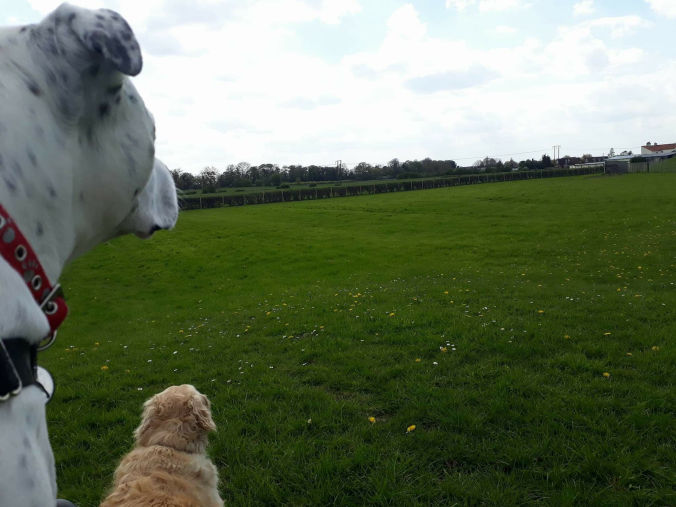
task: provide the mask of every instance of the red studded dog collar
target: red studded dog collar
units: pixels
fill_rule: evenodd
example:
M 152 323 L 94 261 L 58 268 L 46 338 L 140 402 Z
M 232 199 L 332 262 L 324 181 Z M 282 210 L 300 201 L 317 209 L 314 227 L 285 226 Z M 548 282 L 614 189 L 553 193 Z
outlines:
M 33 297 L 44 313 L 50 325 L 50 334 L 44 338 L 49 340 L 42 349 L 48 347 L 55 337 L 57 329 L 66 318 L 68 310 L 59 284 L 51 285 L 37 256 L 15 222 L 1 204 L 0 206 L 0 253 L 7 263 L 17 271 L 26 284 Z

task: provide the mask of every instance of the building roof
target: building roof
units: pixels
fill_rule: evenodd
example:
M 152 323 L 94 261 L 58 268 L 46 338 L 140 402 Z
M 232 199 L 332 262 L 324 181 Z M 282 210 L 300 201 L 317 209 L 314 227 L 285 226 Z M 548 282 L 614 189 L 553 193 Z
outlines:
M 628 161 L 634 158 L 649 159 L 658 159 L 671 158 L 676 155 L 676 152 L 671 152 L 667 153 L 657 153 L 643 154 L 621 155 L 606 158 L 607 161 Z
M 644 148 L 650 151 L 655 152 L 668 150 L 672 150 L 676 149 L 676 143 L 672 143 L 670 144 L 654 144 L 642 146 L 642 148 Z

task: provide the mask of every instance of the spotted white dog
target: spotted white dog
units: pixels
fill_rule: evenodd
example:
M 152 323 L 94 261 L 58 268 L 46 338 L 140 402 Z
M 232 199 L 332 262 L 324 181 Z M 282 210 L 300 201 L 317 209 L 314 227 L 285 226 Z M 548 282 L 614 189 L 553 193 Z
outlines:
M 56 283 L 67 263 L 103 241 L 128 232 L 146 238 L 156 230 L 173 228 L 178 214 L 175 186 L 166 167 L 154 157 L 154 122 L 128 77 L 140 73 L 142 61 L 138 44 L 126 21 L 110 10 L 92 11 L 64 4 L 38 24 L 0 29 L 0 206 L 7 211 L 32 248 L 51 283 Z M 46 428 L 44 392 L 32 384 L 0 403 L 0 506 L 23 507 L 54 506 L 56 494 L 55 466 Z M 0 256 L 0 339 L 22 338 L 31 344 L 39 343 L 51 330 L 24 277 Z M 14 237 L 14 232 L 0 236 L 0 246 Z

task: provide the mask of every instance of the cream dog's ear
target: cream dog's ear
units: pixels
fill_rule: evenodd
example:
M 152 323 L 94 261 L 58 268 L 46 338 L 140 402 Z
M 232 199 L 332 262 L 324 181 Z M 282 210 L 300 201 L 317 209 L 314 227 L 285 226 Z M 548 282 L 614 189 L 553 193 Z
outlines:
M 191 402 L 196 421 L 199 427 L 207 431 L 216 431 L 216 426 L 212 418 L 210 407 L 210 403 L 207 397 L 201 393 L 191 399 Z
M 155 397 L 153 396 L 144 403 L 143 407 L 144 407 L 141 422 L 134 432 L 134 434 L 137 444 L 144 446 L 148 445 L 151 430 L 153 430 L 157 424 L 158 408 Z

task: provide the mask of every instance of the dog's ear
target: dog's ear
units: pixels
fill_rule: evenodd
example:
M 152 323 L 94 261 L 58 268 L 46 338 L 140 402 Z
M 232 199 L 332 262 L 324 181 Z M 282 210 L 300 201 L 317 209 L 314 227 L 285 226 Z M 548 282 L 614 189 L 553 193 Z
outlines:
M 210 403 L 207 397 L 202 394 L 198 394 L 191 399 L 192 409 L 199 427 L 206 431 L 216 431 L 216 426 L 212 418 L 210 407 Z
M 134 76 L 140 72 L 142 67 L 142 58 L 139 45 L 128 23 L 117 13 L 108 9 L 90 10 L 63 3 L 41 23 L 41 28 L 45 29 L 46 33 L 55 35 L 63 44 L 66 55 L 84 63 L 87 67 L 91 68 L 92 64 L 107 62 L 120 72 L 127 75 Z M 77 51 L 68 51 L 75 48 L 68 44 L 72 41 L 79 43 L 86 53 L 86 58 L 76 55 Z
M 148 445 L 150 434 L 157 424 L 157 420 L 158 408 L 155 397 L 151 397 L 150 399 L 146 400 L 143 406 L 143 412 L 140 425 L 134 430 L 134 435 L 136 442 L 140 445 Z

